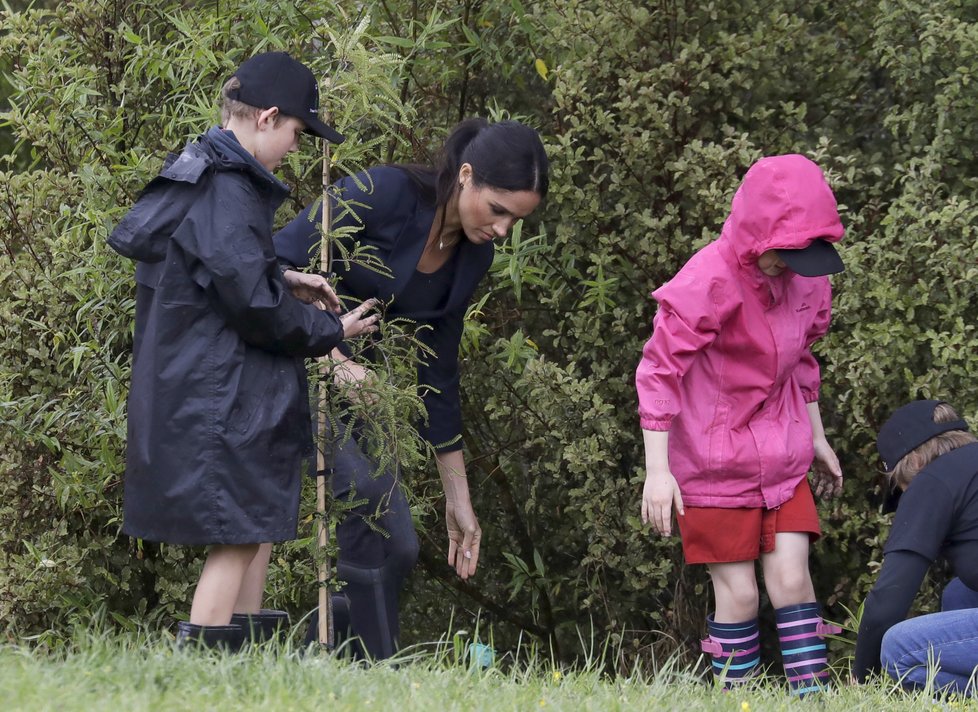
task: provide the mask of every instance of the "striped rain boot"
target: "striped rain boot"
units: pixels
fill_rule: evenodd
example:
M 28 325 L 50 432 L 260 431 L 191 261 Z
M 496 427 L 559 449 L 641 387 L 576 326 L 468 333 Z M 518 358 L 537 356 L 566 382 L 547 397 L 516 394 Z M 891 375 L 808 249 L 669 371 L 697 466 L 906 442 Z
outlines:
M 817 603 L 811 602 L 779 608 L 775 612 L 780 645 L 785 673 L 793 694 L 800 697 L 823 690 L 828 686 L 829 672 L 827 662 L 827 651 L 823 636 L 841 632 L 841 628 L 824 622 Z
M 707 617 L 708 637 L 701 641 L 701 649 L 712 657 L 712 667 L 714 678 L 722 682 L 724 689 L 729 689 L 753 676 L 759 665 L 759 632 L 757 619 L 739 623 L 718 623 L 714 621 L 714 614 Z

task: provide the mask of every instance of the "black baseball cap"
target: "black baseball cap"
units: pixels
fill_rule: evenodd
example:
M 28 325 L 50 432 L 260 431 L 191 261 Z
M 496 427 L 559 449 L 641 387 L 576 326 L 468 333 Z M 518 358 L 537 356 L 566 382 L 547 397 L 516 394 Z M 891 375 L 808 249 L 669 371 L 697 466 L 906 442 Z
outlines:
M 791 270 L 802 276 L 811 277 L 827 275 L 841 272 L 845 269 L 842 260 L 833 244 L 822 238 L 817 238 L 805 248 L 799 249 L 777 249 L 780 258 Z
M 264 110 L 276 106 L 282 114 L 300 119 L 306 126 L 305 132 L 315 135 L 334 143 L 343 143 L 345 137 L 318 119 L 319 95 L 318 83 L 310 69 L 284 52 L 269 52 L 256 55 L 243 62 L 234 73 L 241 84 L 240 88 L 228 92 L 227 97 Z
M 894 412 L 881 428 L 877 440 L 877 448 L 885 469 L 888 473 L 893 470 L 901 459 L 928 440 L 942 433 L 953 430 L 969 430 L 967 423 L 962 419 L 944 423 L 934 423 L 934 414 L 936 407 L 946 401 L 934 400 L 918 400 L 903 406 Z

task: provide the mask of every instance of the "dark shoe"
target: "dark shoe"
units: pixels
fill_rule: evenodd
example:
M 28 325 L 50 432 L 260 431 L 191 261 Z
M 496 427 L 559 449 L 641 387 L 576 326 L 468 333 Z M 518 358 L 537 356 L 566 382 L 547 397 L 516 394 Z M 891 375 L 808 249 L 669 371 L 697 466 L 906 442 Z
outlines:
M 351 643 L 346 646 L 354 659 L 386 660 L 396 653 L 399 629 L 398 592 L 403 579 L 394 567 L 385 566 L 374 568 L 360 567 L 340 560 L 337 564 L 337 577 L 345 582 L 343 593 L 333 596 L 335 641 L 336 649 L 343 651 L 339 646 L 345 640 L 350 639 Z M 308 643 L 318 641 L 318 611 L 311 616 L 313 620 L 307 636 Z
M 177 646 L 181 648 L 189 648 L 196 647 L 225 650 L 229 652 L 237 652 L 244 643 L 244 629 L 239 625 L 215 626 L 203 626 L 179 621 L 176 639 Z
M 244 633 L 244 638 L 249 642 L 256 644 L 271 640 L 283 641 L 287 630 L 290 625 L 290 619 L 288 613 L 284 611 L 271 609 L 262 609 L 256 614 L 233 614 L 231 618 L 231 624 L 240 626 Z
M 331 599 L 333 622 L 334 650 L 341 650 L 356 660 L 363 659 L 363 651 L 358 639 L 351 640 L 353 636 L 351 629 L 349 602 L 345 594 L 332 594 Z M 305 647 L 318 642 L 319 612 L 318 608 L 313 610 L 309 616 L 309 624 L 304 643 Z
M 350 609 L 350 627 L 371 660 L 386 660 L 396 653 L 399 633 L 398 593 L 403 582 L 403 576 L 396 566 L 387 565 L 375 568 L 360 567 L 344 561 L 337 561 L 337 577 L 345 582 L 344 593 L 348 598 Z

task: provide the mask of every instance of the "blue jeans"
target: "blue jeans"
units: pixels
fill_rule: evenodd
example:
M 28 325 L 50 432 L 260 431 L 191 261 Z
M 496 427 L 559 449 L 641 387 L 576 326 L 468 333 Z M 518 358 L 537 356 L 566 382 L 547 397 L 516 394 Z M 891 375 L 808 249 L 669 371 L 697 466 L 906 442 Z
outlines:
M 917 617 L 901 622 L 888 630 L 882 641 L 881 661 L 886 672 L 906 687 L 912 688 L 923 687 L 928 679 L 928 663 L 935 663 L 934 682 L 935 689 L 944 689 L 968 696 L 975 696 L 978 680 L 978 593 L 962 584 L 960 579 L 954 579 L 946 588 L 942 597 L 942 612 Z

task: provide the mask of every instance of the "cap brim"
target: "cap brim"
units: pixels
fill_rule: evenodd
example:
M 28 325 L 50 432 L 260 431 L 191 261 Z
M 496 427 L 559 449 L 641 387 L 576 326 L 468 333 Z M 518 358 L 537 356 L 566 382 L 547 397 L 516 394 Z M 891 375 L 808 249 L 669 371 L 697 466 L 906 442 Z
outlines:
M 345 137 L 334 129 L 316 118 L 302 118 L 306 126 L 305 133 L 313 134 L 330 142 L 336 144 L 344 142 Z
M 838 273 L 844 271 L 844 265 L 834 245 L 823 239 L 816 239 L 808 246 L 802 249 L 777 249 L 778 254 L 782 261 L 793 271 L 800 275 L 808 277 L 821 276 Z

